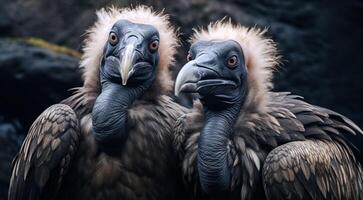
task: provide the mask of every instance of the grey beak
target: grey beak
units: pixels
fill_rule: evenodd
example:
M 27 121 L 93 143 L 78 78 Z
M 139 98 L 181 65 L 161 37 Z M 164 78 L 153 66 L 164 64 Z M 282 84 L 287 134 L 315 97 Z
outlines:
M 201 79 L 201 75 L 199 70 L 197 66 L 196 65 L 195 60 L 192 60 L 183 66 L 183 67 L 180 71 L 176 79 L 175 86 L 175 95 L 177 96 L 182 92 L 196 92 L 197 88 L 197 82 Z
M 133 72 L 133 66 L 135 63 L 135 52 L 136 44 L 137 40 L 133 39 L 125 46 L 125 48 L 120 55 L 120 58 L 121 62 L 119 68 L 122 80 L 122 85 L 126 85 L 128 80 L 130 76 Z

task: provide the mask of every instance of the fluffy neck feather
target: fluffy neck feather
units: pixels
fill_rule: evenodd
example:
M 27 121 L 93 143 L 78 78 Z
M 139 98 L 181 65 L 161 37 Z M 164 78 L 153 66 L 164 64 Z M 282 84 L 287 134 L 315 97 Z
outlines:
M 270 39 L 266 35 L 267 30 L 254 27 L 253 28 L 245 27 L 239 24 L 235 25 L 230 21 L 221 19 L 221 20 L 210 24 L 206 29 L 196 30 L 192 38 L 192 42 L 201 41 L 218 41 L 233 40 L 239 43 L 244 53 L 246 65 L 248 72 L 249 93 L 244 103 L 245 108 L 259 112 L 266 112 L 267 94 L 273 86 L 271 81 L 274 70 L 279 63 L 280 56 L 278 54 L 276 44 Z
M 75 105 L 87 106 L 87 111 L 91 110 L 95 102 L 95 100 L 100 93 L 101 87 L 99 76 L 99 69 L 103 53 L 104 46 L 108 39 L 109 32 L 115 22 L 121 19 L 128 20 L 135 23 L 148 24 L 154 26 L 159 31 L 160 37 L 160 44 L 159 51 L 160 57 L 156 80 L 144 98 L 149 99 L 161 93 L 165 94 L 171 90 L 173 83 L 171 76 L 169 67 L 173 64 L 176 51 L 178 44 L 174 28 L 170 25 L 168 16 L 161 13 L 154 12 L 151 8 L 144 6 L 137 6 L 134 8 L 116 8 L 114 7 L 102 9 L 96 12 L 97 18 L 95 23 L 87 32 L 87 36 L 83 50 L 84 52 L 80 65 L 83 70 L 84 85 L 78 92 L 78 94 Z

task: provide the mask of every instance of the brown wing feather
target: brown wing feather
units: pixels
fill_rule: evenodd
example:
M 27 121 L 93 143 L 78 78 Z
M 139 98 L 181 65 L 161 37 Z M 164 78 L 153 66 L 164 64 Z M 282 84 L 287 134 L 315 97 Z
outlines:
M 92 111 L 93 105 L 94 101 L 95 103 L 95 98 L 99 95 L 91 95 L 91 91 L 89 91 L 89 89 L 82 87 L 77 87 L 72 89 L 73 93 L 74 94 L 64 100 L 60 103 L 70 106 L 78 115 L 79 116 L 84 116 Z
M 263 176 L 265 192 L 268 199 L 363 199 L 363 194 L 360 192 L 363 191 L 363 173 L 361 165 L 355 159 L 353 154 L 350 150 L 345 148 L 338 142 L 315 140 L 307 140 L 288 143 L 277 148 L 270 152 L 265 161 L 263 169 Z
M 362 130 L 349 119 L 335 112 L 328 109 L 308 104 L 299 97 L 294 96 L 287 93 L 270 93 L 270 103 L 269 107 L 276 112 L 270 112 L 271 116 L 275 117 L 281 126 L 281 133 L 290 135 L 291 139 L 286 141 L 278 140 L 277 146 L 267 157 L 265 161 L 263 175 L 265 188 L 267 196 L 271 199 L 277 199 L 281 198 L 290 199 L 363 199 L 359 191 L 363 190 L 362 186 L 363 176 L 361 165 L 356 159 L 359 153 L 351 142 L 347 139 L 346 135 L 352 135 L 361 134 Z M 276 111 L 288 110 L 292 115 L 283 114 L 279 116 Z M 297 129 L 293 127 L 301 126 L 303 129 Z M 290 141 L 305 140 L 300 142 L 292 142 Z M 300 140 L 295 136 L 301 136 Z
M 309 139 L 342 140 L 346 142 L 342 145 L 346 145 L 354 149 L 354 153 L 358 156 L 359 152 L 356 151 L 352 142 L 348 140 L 347 136 L 352 137 L 357 134 L 363 135 L 363 133 L 361 129 L 349 119 L 342 115 L 328 109 L 306 103 L 301 98 L 294 95 L 289 95 L 289 93 L 270 93 L 270 105 L 268 105 L 271 110 L 270 115 L 276 118 L 279 122 L 283 133 L 290 135 L 291 139 L 285 142 L 280 142 L 280 145 L 290 141 Z M 278 112 L 284 112 L 281 110 L 288 110 L 290 114 L 277 115 Z M 293 128 L 298 126 L 300 129 Z M 283 122 L 284 121 L 289 121 L 289 123 Z
M 24 199 L 50 199 L 55 196 L 62 182 L 63 177 L 67 171 L 69 165 L 78 145 L 80 134 L 78 120 L 75 113 L 69 106 L 62 104 L 56 104 L 45 110 L 35 121 L 31 127 L 28 134 L 23 143 L 21 148 L 14 161 L 9 191 L 9 200 Z
M 303 101 L 301 97 L 293 95 L 289 93 L 276 93 L 270 92 L 267 107 L 268 112 L 264 114 L 259 112 L 244 111 L 237 122 L 235 128 L 235 132 L 234 143 L 240 159 L 237 163 L 241 168 L 241 174 L 237 173 L 233 174 L 234 179 L 238 181 L 242 181 L 242 186 L 241 195 L 242 199 L 249 198 L 255 187 L 253 182 L 259 182 L 259 171 L 258 167 L 251 167 L 253 163 L 264 162 L 268 153 L 277 147 L 293 141 L 308 141 L 312 140 L 329 141 L 334 144 L 338 145 L 339 148 L 345 155 L 348 151 L 352 162 L 345 161 L 350 167 L 357 168 L 355 173 L 361 173 L 356 160 L 359 152 L 354 150 L 354 145 L 347 139 L 347 135 L 354 135 L 358 133 L 362 133 L 361 129 L 350 120 L 343 116 L 330 110 L 309 104 Z M 290 183 L 286 182 L 282 187 L 283 191 L 295 192 L 305 188 L 301 182 L 294 182 Z M 256 155 L 258 159 L 246 159 L 250 153 L 247 152 L 252 152 Z M 291 176 L 291 170 L 282 172 L 288 177 Z M 293 186 L 298 189 L 289 191 L 288 188 Z M 281 176 L 275 175 L 277 180 L 280 181 Z M 328 156 L 335 152 L 328 152 Z M 314 185 L 308 182 L 303 184 Z M 312 186 L 310 190 L 315 189 Z M 328 172 L 325 176 L 329 176 Z
M 239 188 L 241 192 L 240 199 L 250 199 L 260 194 L 258 192 L 261 182 L 261 176 L 262 166 L 269 152 L 277 147 L 293 141 L 306 141 L 315 140 L 330 141 L 346 151 L 353 152 L 350 156 L 354 160 L 358 153 L 350 150 L 355 147 L 344 137 L 348 134 L 352 135 L 363 132 L 353 122 L 341 115 L 330 110 L 309 104 L 303 101 L 302 97 L 285 93 L 278 93 L 270 92 L 269 96 L 266 113 L 249 110 L 243 110 L 234 128 L 235 134 L 231 141 L 230 162 L 232 177 L 231 190 Z M 192 113 L 186 115 L 179 119 L 176 128 L 176 138 L 175 145 L 182 160 L 183 175 L 187 185 L 194 188 L 193 193 L 198 195 L 200 193 L 198 180 L 198 176 L 196 162 L 199 134 L 203 126 L 203 114 L 200 102 L 195 102 L 194 109 Z M 304 189 L 303 185 L 298 182 L 294 182 L 294 187 L 300 189 Z
M 180 160 L 183 177 L 185 184 L 190 192 L 189 193 L 194 199 L 198 199 L 201 194 L 200 190 L 199 181 L 197 170 L 197 158 L 198 140 L 203 124 L 203 117 L 199 111 L 196 111 L 185 114 L 178 118 L 174 127 L 174 140 L 173 142 L 175 150 Z

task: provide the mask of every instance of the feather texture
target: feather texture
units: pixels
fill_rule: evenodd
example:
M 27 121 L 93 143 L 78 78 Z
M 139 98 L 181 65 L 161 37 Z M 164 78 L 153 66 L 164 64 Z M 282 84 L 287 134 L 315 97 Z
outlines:
M 232 176 L 229 191 L 233 199 L 324 199 L 362 199 L 362 163 L 357 158 L 359 153 L 354 146 L 348 139 L 347 135 L 362 134 L 362 130 L 349 119 L 331 110 L 310 104 L 304 101 L 302 97 L 285 92 L 271 92 L 273 71 L 279 63 L 279 56 L 274 42 L 265 36 L 266 29 L 250 28 L 232 24 L 231 21 L 222 20 L 211 24 L 205 29 L 196 30 L 191 40 L 192 44 L 198 41 L 220 41 L 233 40 L 240 44 L 244 54 L 247 71 L 247 95 L 237 120 L 233 128 L 234 132 L 228 143 L 228 167 Z M 184 180 L 194 199 L 207 199 L 202 192 L 200 187 L 197 166 L 198 141 L 204 124 L 203 105 L 197 100 L 192 111 L 180 118 L 174 129 L 178 140 L 174 141 L 179 149 L 179 156 L 181 160 Z
M 157 76 L 153 85 L 143 97 L 152 99 L 152 98 L 159 94 L 165 94 L 171 90 L 173 83 L 171 78 L 170 69 L 174 62 L 174 57 L 178 43 L 175 29 L 170 25 L 168 15 L 161 13 L 157 13 L 150 8 L 145 6 L 138 6 L 132 9 L 130 8 L 123 8 L 121 9 L 113 7 L 108 8 L 104 8 L 96 12 L 97 20 L 93 26 L 87 31 L 83 49 L 84 54 L 82 56 L 80 64 L 80 68 L 82 69 L 84 82 L 83 87 L 77 88 L 75 90 L 75 94 L 64 103 L 71 103 L 77 107 L 82 107 L 86 106 L 89 111 L 92 108 L 95 101 L 100 92 L 99 70 L 104 47 L 108 39 L 109 33 L 114 23 L 119 20 L 128 20 L 134 23 L 148 24 L 155 27 L 158 31 L 160 36 L 159 53 L 160 60 L 157 70 Z
M 9 200 L 22 199 L 50 199 L 56 197 L 63 181 L 65 175 L 69 168 L 71 159 L 74 157 L 78 146 L 80 135 L 80 129 L 76 115 L 70 107 L 62 104 L 58 104 L 50 107 L 41 114 L 36 120 L 30 129 L 28 134 L 19 152 L 14 161 L 13 172 L 10 183 L 9 194 Z
M 332 197 L 339 197 L 346 199 L 357 199 L 362 198 L 358 192 L 363 189 L 361 183 L 363 176 L 361 164 L 355 159 L 359 152 L 354 150 L 354 146 L 346 138 L 347 134 L 360 134 L 361 129 L 345 117 L 330 110 L 306 103 L 300 97 L 286 93 L 267 92 L 268 98 L 266 106 L 267 113 L 249 112 L 241 112 L 239 118 L 234 127 L 234 135 L 231 139 L 229 157 L 233 159 L 230 163 L 232 172 L 231 194 L 237 191 L 241 194 L 237 199 L 246 199 L 267 198 L 274 199 L 278 197 L 294 199 L 324 197 L 324 193 L 329 197 L 328 188 L 340 193 Z M 203 111 L 201 103 L 196 100 L 193 111 L 180 118 L 176 128 L 176 135 L 180 137 L 175 143 L 182 148 L 179 152 L 182 164 L 183 175 L 186 185 L 190 185 L 189 189 L 196 199 L 201 197 L 201 192 L 198 180 L 198 174 L 196 168 L 196 158 L 198 146 L 198 139 L 203 126 Z M 350 180 L 350 188 L 337 178 Z M 262 188 L 264 183 L 267 196 L 257 191 Z M 332 168 L 328 170 L 332 163 L 339 163 Z M 261 179 L 263 174 L 264 181 L 262 185 Z M 315 186 L 310 182 L 305 180 L 314 181 Z M 304 162 L 304 159 L 309 159 L 309 162 Z M 330 175 L 336 171 L 337 175 Z M 348 173 L 356 175 L 350 177 Z M 326 168 L 317 168 L 319 165 Z M 264 165 L 262 170 L 262 162 Z
M 244 53 L 246 66 L 247 66 L 248 72 L 249 93 L 246 100 L 245 106 L 251 109 L 256 109 L 260 111 L 264 110 L 266 103 L 266 93 L 273 87 L 271 80 L 273 71 L 279 62 L 279 56 L 277 53 L 276 44 L 270 39 L 265 36 L 266 32 L 266 29 L 253 28 L 249 28 L 238 25 L 233 25 L 230 21 L 222 20 L 211 24 L 205 29 L 195 30 L 191 40 L 192 42 L 199 41 L 215 41 L 234 40 L 240 44 Z
M 175 31 L 169 24 L 167 16 L 160 13 L 156 13 L 146 6 L 140 6 L 133 9 L 126 8 L 122 9 L 114 8 L 101 9 L 97 14 L 97 20 L 94 26 L 89 29 L 85 43 L 83 56 L 80 65 L 83 70 L 84 86 L 75 89 L 75 93 L 60 104 L 50 107 L 35 121 L 14 163 L 11 189 L 9 193 L 10 199 L 111 199 L 143 199 L 147 200 L 178 199 L 184 199 L 183 187 L 180 183 L 175 153 L 173 143 L 174 137 L 172 128 L 177 119 L 188 111 L 174 102 L 171 98 L 165 95 L 170 89 L 171 83 L 169 69 L 174 60 L 174 55 L 177 42 Z M 96 99 L 100 92 L 99 69 L 104 46 L 113 23 L 122 18 L 133 22 L 153 25 L 160 33 L 160 44 L 159 51 L 160 57 L 156 80 L 149 90 L 140 98 L 131 103 L 127 111 L 127 123 L 129 134 L 127 140 L 112 152 L 105 153 L 98 145 L 92 133 L 92 110 Z
M 322 140 L 305 140 L 307 141 L 291 142 L 274 149 L 267 157 L 264 165 L 263 174 L 265 192 L 269 199 L 362 199 L 363 197 L 361 192 L 363 188 L 363 173 L 361 165 L 357 163 L 351 150 L 343 147 L 339 142 Z

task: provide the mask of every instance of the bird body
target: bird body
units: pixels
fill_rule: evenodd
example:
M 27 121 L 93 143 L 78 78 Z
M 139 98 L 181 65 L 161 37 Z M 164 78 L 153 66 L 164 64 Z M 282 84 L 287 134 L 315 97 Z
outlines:
M 350 142 L 343 137 L 348 134 L 360 134 L 360 130 L 349 120 L 343 116 L 332 111 L 311 105 L 303 101 L 297 96 L 286 93 L 270 93 L 272 101 L 267 104 L 268 112 L 263 114 L 257 113 L 248 113 L 240 114 L 234 126 L 234 135 L 227 142 L 228 149 L 227 154 L 228 167 L 230 167 L 231 181 L 227 189 L 229 193 L 222 198 L 234 199 L 361 199 L 361 194 L 363 175 L 362 167 Z M 180 149 L 182 162 L 183 177 L 194 199 L 211 199 L 201 190 L 197 165 L 198 151 L 198 146 L 205 119 L 203 108 L 201 102 L 195 101 L 193 112 L 187 114 L 178 119 L 177 125 L 178 135 L 175 142 Z M 218 123 L 213 128 L 218 129 Z
M 165 15 L 155 13 L 149 8 L 141 6 L 133 9 L 103 9 L 97 12 L 98 20 L 88 32 L 81 64 L 84 74 L 84 85 L 76 90 L 75 94 L 61 102 L 46 109 L 34 122 L 14 162 L 9 191 L 9 200 L 18 199 L 156 199 L 182 199 L 182 187 L 178 179 L 179 173 L 173 147 L 173 124 L 187 110 L 174 102 L 167 94 L 170 90 L 171 84 L 169 67 L 172 63 L 177 43 L 174 31 Z
M 154 104 L 142 101 L 136 103 L 129 111 L 129 120 L 130 134 L 124 145 L 111 155 L 100 151 L 92 134 L 91 123 L 91 115 L 86 115 L 81 119 L 82 135 L 80 140 L 79 149 L 72 163 L 74 167 L 70 168 L 64 182 L 64 190 L 59 192 L 60 195 L 64 195 L 64 199 L 177 199 L 175 188 L 178 187 L 177 171 L 176 166 L 176 161 L 172 145 L 172 133 L 164 130 L 171 130 L 173 124 L 171 119 L 176 119 L 182 111 L 166 110 L 171 105 L 178 106 L 168 97 L 164 96 Z M 73 187 L 66 187 L 71 184 Z
M 233 25 L 229 22 L 220 21 L 208 26 L 206 30 L 197 30 L 194 35 L 188 57 L 188 63 L 181 69 L 176 80 L 175 91 L 177 95 L 181 92 L 197 93 L 199 100 L 194 101 L 194 110 L 182 116 L 176 123 L 176 136 L 174 142 L 178 150 L 182 165 L 183 177 L 192 197 L 196 199 L 362 199 L 363 183 L 362 161 L 358 159 L 359 153 L 348 139 L 347 135 L 362 134 L 362 130 L 349 119 L 333 111 L 306 103 L 302 97 L 283 92 L 271 92 L 272 85 L 271 81 L 273 68 L 278 64 L 278 56 L 274 42 L 264 37 L 265 32 L 255 28 L 246 28 L 239 25 Z

